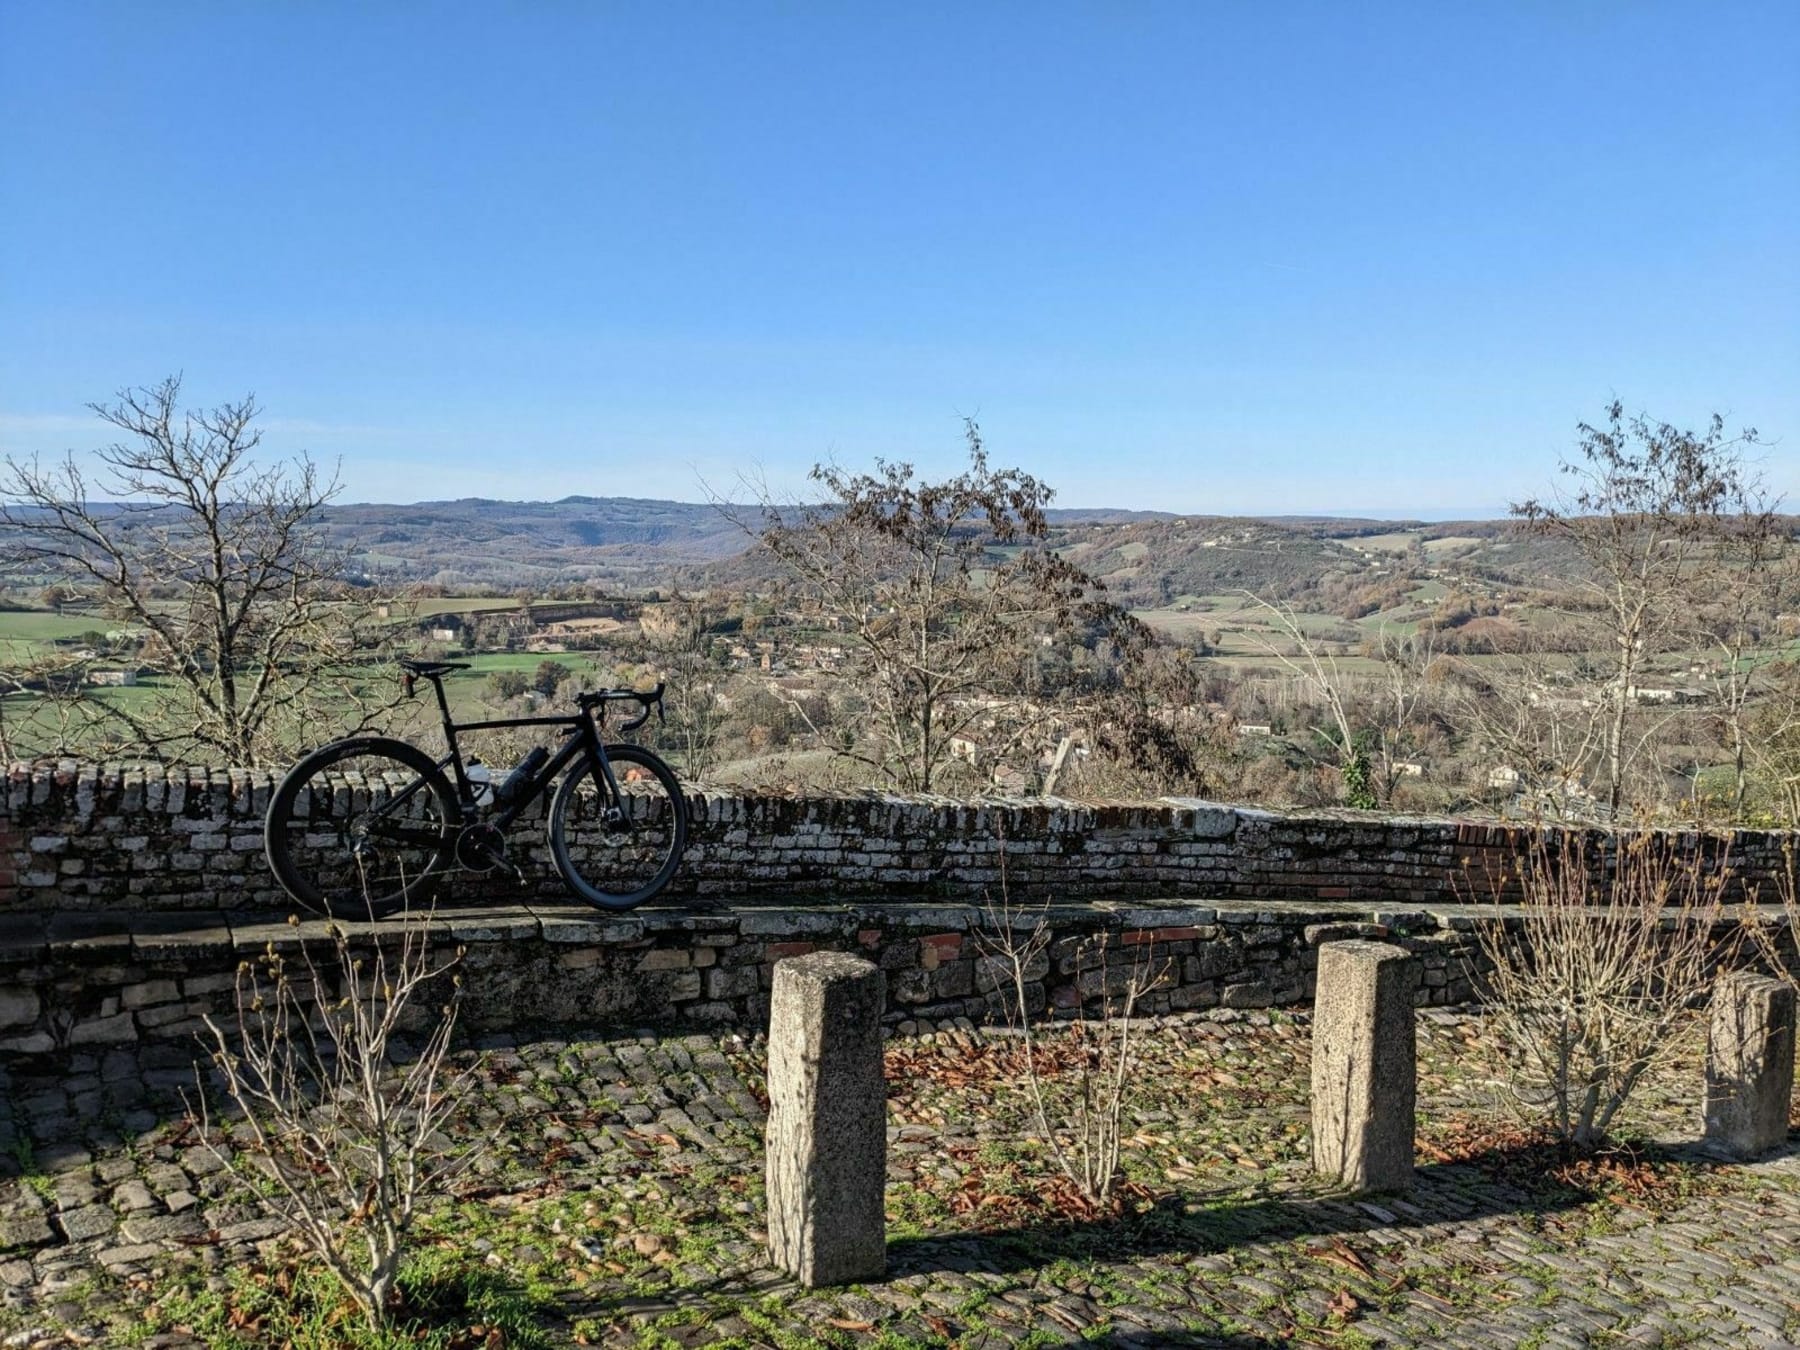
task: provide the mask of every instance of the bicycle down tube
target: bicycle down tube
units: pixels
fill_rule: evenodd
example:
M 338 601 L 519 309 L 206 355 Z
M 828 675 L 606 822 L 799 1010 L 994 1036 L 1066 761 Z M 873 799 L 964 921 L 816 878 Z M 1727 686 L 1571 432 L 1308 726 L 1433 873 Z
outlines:
M 580 716 L 494 720 L 457 724 L 446 720 L 445 727 L 450 752 L 438 764 L 439 769 L 454 765 L 457 790 L 465 801 L 474 797 L 455 738 L 458 732 L 525 726 L 559 726 L 567 729 L 563 745 L 489 821 L 503 831 L 508 829 L 574 759 L 586 751 L 600 772 L 595 785 L 612 801 L 620 800 L 621 792 L 602 743 L 587 715 Z

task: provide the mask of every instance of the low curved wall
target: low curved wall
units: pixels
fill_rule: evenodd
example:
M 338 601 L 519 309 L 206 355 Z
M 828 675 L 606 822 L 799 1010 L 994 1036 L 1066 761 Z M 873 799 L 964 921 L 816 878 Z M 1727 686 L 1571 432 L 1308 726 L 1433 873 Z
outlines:
M 821 948 L 858 952 L 888 973 L 889 1025 L 1002 1015 L 995 990 L 1008 988 L 1010 965 L 997 955 L 1003 920 L 986 908 L 942 901 L 919 904 L 822 904 L 807 908 L 710 905 L 659 907 L 616 918 L 560 903 L 441 911 L 431 918 L 431 940 L 441 950 L 462 949 L 462 1026 L 466 1034 L 533 1033 L 547 1027 L 732 1026 L 751 1034 L 766 1026 L 774 962 Z M 238 970 L 272 950 L 290 959 L 308 951 L 327 972 L 335 961 L 328 923 L 270 911 L 186 911 L 0 915 L 0 1066 L 62 1067 L 79 1077 L 111 1062 L 115 1078 L 189 1065 L 208 1015 L 230 1025 Z M 1141 1010 L 1159 1014 L 1214 1007 L 1259 1008 L 1310 1000 L 1319 941 L 1365 935 L 1404 942 L 1424 959 L 1420 1003 L 1458 1002 L 1469 998 L 1480 952 L 1463 909 L 1386 911 L 1362 906 L 1166 900 L 1056 904 L 1013 911 L 1011 929 L 1022 943 L 1041 922 L 1046 942 L 1025 967 L 1025 1002 L 1035 1015 L 1100 1003 L 1136 973 L 1149 985 Z M 389 923 L 344 925 L 355 945 L 399 931 Z
M 913 898 L 979 900 L 1005 886 L 1014 899 L 1123 899 L 1156 897 L 1439 905 L 1514 893 L 1524 830 L 1492 821 L 1382 816 L 1358 812 L 1276 812 L 1183 798 L 1103 804 L 1047 799 L 972 801 L 884 794 L 799 798 L 731 794 L 699 789 L 692 791 L 693 840 L 669 899 L 702 896 L 806 901 Z M 63 763 L 51 768 L 14 766 L 7 776 L 0 819 L 0 912 L 159 911 L 279 907 L 285 903 L 262 857 L 261 820 L 276 776 L 266 771 Z M 459 876 L 445 902 L 452 905 L 546 901 L 566 894 L 542 843 L 541 824 L 527 820 L 512 835 L 525 882 L 511 875 Z M 1767 900 L 1791 834 L 1741 830 L 1729 836 L 1671 833 L 1675 846 L 1730 859 L 1729 900 L 1760 890 Z M 1611 865 L 1604 835 L 1592 863 L 1602 873 Z

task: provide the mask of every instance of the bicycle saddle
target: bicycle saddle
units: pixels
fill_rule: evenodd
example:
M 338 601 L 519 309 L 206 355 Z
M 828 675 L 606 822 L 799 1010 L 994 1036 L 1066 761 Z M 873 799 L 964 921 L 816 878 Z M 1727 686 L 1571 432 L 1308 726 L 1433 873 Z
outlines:
M 435 678 L 450 671 L 470 669 L 470 664 L 441 661 L 431 661 L 402 658 L 396 663 L 409 674 L 429 678 Z

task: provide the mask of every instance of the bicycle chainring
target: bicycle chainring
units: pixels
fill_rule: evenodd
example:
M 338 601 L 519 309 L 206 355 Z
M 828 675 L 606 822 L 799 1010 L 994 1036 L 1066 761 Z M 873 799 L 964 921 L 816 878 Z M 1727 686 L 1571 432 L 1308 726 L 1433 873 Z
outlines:
M 455 846 L 455 860 L 464 869 L 475 872 L 487 872 L 506 863 L 506 840 L 503 834 L 491 824 L 475 823 L 464 826 L 459 832 Z

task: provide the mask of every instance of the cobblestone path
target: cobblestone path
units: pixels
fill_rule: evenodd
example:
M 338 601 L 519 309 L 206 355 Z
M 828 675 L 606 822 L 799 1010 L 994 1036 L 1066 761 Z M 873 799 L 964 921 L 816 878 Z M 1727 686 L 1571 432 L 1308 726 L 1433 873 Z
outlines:
M 890 1279 L 846 1292 L 805 1294 L 760 1267 L 760 1048 L 731 1038 L 568 1038 L 488 1045 L 463 1132 L 492 1146 L 423 1228 L 426 1250 L 452 1252 L 529 1295 L 555 1345 L 1214 1346 L 1735 1346 L 1800 1344 L 1800 1148 L 1751 1167 L 1716 1167 L 1677 1146 L 1559 1176 L 1492 1129 L 1496 1058 L 1476 1018 L 1435 1010 L 1421 1015 L 1421 1177 L 1409 1196 L 1359 1200 L 1334 1194 L 1309 1178 L 1304 1097 L 1309 1047 L 1304 1017 L 1222 1011 L 1163 1022 L 1147 1034 L 1126 1152 L 1131 1201 L 1121 1217 L 1086 1217 L 1027 1130 L 1022 1095 L 1009 1077 L 1017 1043 L 960 1027 L 917 1027 L 891 1041 Z M 255 1318 L 226 1319 L 233 1292 L 292 1268 L 271 1221 L 239 1196 L 166 1095 L 183 1077 L 173 1061 L 160 1079 L 94 1058 L 55 1082 L 0 1077 L 14 1117 L 0 1129 L 0 1346 L 259 1345 Z M 1697 1069 L 1689 1056 L 1651 1085 L 1628 1128 L 1668 1142 L 1693 1135 Z

